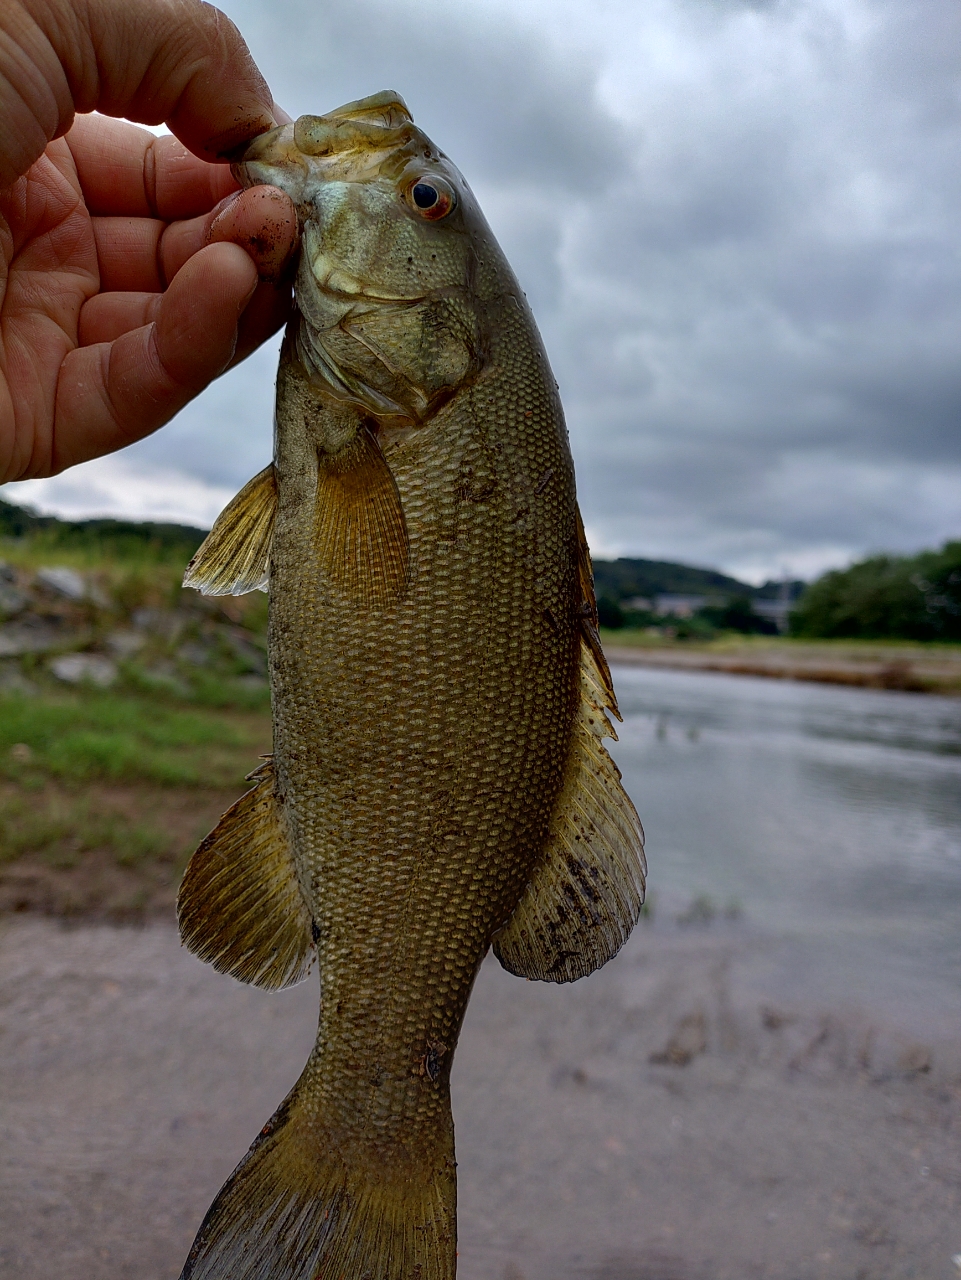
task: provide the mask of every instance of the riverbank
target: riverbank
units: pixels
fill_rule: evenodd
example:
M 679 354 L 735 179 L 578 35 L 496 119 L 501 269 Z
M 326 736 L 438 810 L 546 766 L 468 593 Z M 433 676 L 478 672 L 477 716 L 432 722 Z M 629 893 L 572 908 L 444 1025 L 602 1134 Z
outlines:
M 943 1026 L 908 1035 L 857 1010 L 786 997 L 769 975 L 779 944 L 737 924 L 686 928 L 641 924 L 622 955 L 595 976 L 571 986 L 519 982 L 490 960 L 483 965 L 453 1073 L 460 1188 L 460 1280 L 951 1280 L 961 1245 L 961 1050 Z M 0 1276 L 28 1280 L 127 1280 L 172 1280 L 213 1195 L 296 1077 L 309 1051 L 316 1023 L 316 978 L 280 996 L 241 986 L 189 957 L 170 924 L 135 929 L 31 919 L 0 925 L 0 1116 Z
M 681 670 L 704 671 L 888 690 L 961 695 L 961 645 L 922 644 L 894 641 L 812 641 L 773 637 L 728 637 L 702 644 L 686 641 L 674 641 L 643 632 L 626 629 L 602 632 L 605 651 L 610 662 Z

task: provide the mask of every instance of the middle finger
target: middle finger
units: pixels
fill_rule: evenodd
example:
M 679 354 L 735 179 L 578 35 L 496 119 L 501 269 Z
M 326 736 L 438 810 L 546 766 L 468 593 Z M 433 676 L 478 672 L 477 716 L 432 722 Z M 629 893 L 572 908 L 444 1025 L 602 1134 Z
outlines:
M 106 291 L 161 292 L 189 257 L 203 247 L 206 225 L 209 215 L 167 224 L 157 219 L 134 217 L 93 217 L 92 223 L 98 258 L 101 291 Z

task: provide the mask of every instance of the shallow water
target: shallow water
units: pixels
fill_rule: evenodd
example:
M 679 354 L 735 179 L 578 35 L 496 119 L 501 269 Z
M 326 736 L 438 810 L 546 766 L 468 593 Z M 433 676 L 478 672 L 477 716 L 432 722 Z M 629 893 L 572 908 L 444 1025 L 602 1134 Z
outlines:
M 778 940 L 774 978 L 785 996 L 856 1003 L 912 1025 L 947 1019 L 961 1024 L 961 700 L 741 677 L 620 667 L 613 672 L 624 719 L 613 751 L 645 825 L 655 926 L 683 914 L 698 895 L 707 895 L 719 916 L 711 928 L 726 927 L 725 910 L 740 917 L 737 927 L 755 929 Z

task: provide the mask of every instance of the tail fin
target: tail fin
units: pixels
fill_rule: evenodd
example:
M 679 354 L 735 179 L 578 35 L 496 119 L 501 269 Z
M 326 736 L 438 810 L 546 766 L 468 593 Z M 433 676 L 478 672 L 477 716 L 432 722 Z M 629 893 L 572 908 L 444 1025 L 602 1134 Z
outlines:
M 337 1144 L 325 1130 L 324 1123 L 300 1103 L 300 1081 L 259 1135 L 208 1211 L 183 1269 L 181 1280 L 368 1280 L 454 1280 L 456 1265 L 456 1190 L 453 1155 L 453 1130 L 449 1107 L 435 1142 L 417 1144 L 419 1153 L 373 1151 L 365 1158 L 360 1144 Z

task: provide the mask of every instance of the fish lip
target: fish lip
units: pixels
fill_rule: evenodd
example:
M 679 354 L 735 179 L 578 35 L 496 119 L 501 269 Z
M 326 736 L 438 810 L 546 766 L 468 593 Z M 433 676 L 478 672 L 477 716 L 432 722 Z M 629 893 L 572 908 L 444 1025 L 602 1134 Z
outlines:
M 324 284 L 316 283 L 316 288 L 326 296 L 339 301 L 354 302 L 362 300 L 387 306 L 412 305 L 425 301 L 427 295 L 412 295 L 408 296 L 390 295 L 378 295 L 361 289 L 354 291 L 333 288 Z

